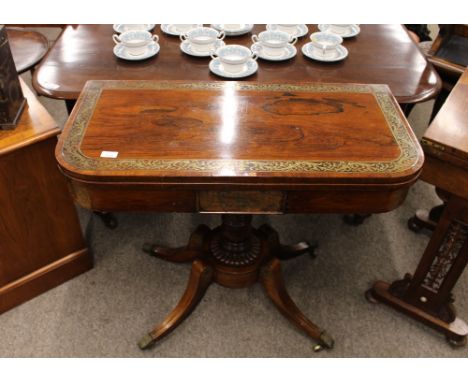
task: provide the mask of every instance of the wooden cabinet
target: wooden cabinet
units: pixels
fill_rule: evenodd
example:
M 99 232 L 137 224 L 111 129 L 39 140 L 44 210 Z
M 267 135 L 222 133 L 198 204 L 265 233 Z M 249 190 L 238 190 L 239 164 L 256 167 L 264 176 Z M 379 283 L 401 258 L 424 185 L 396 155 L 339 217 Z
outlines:
M 27 100 L 27 104 L 15 130 L 0 131 L 0 313 L 12 308 L 60 284 L 92 267 L 92 258 L 85 245 L 75 208 L 69 193 L 65 179 L 57 167 L 54 155 L 54 150 L 60 131 L 55 122 L 23 82 L 23 92 Z

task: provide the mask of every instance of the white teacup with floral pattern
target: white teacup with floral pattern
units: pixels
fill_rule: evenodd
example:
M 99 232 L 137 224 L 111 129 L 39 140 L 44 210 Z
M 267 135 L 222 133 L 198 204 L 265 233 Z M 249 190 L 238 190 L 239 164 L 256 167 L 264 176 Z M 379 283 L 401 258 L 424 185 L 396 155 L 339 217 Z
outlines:
M 158 42 L 159 38 L 157 35 L 153 35 L 147 31 L 140 30 L 138 31 L 126 31 L 119 35 L 115 34 L 113 35 L 113 39 L 116 44 L 120 44 L 124 45 L 127 51 L 131 55 L 136 56 L 144 54 L 147 50 L 149 44 L 153 42 L 153 41 Z
M 248 48 L 244 46 L 232 44 L 221 47 L 217 49 L 216 53 L 210 55 L 214 59 L 219 59 L 225 71 L 231 73 L 239 73 L 245 68 L 245 64 L 251 59 L 257 60 L 257 55 Z
M 224 39 L 225 35 L 224 31 L 219 32 L 215 29 L 206 27 L 197 27 L 199 28 L 192 29 L 185 33 L 180 35 L 181 42 L 187 40 L 190 44 L 193 49 L 200 52 L 209 52 L 213 50 L 216 40 L 220 40 Z
M 330 58 L 337 54 L 337 48 L 343 41 L 342 37 L 336 34 L 327 32 L 315 32 L 317 33 L 312 33 L 310 37 L 312 46 L 315 52 L 323 57 Z
M 297 41 L 297 37 L 291 37 L 288 33 L 280 31 L 264 31 L 256 35 L 251 36 L 254 43 L 259 43 L 263 52 L 267 55 L 272 56 L 281 56 L 284 52 L 284 48 L 289 44 L 294 45 Z

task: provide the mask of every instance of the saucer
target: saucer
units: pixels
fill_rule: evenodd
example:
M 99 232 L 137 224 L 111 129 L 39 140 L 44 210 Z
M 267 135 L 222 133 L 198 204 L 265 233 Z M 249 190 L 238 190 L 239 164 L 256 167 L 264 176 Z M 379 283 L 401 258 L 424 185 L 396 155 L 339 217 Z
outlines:
M 347 57 L 348 55 L 348 51 L 344 46 L 340 45 L 336 48 L 337 52 L 337 55 L 332 57 L 323 57 L 322 55 L 318 54 L 314 51 L 312 43 L 311 42 L 304 45 L 303 44 L 302 50 L 303 54 L 309 58 L 310 58 L 317 61 L 326 62 L 333 62 L 340 61 Z
M 198 51 L 193 49 L 192 46 L 188 40 L 184 40 L 180 45 L 181 50 L 185 53 L 192 56 L 201 57 L 209 57 L 210 53 L 214 52 L 219 48 L 225 45 L 224 41 L 220 40 L 218 40 L 214 43 L 214 47 L 212 51 L 204 52 Z
M 356 24 L 351 24 L 350 29 L 351 27 L 351 31 L 343 33 L 331 32 L 329 33 L 333 33 L 338 35 L 342 37 L 343 38 L 348 38 L 353 37 L 359 34 L 360 32 L 360 27 Z M 327 32 L 330 26 L 330 24 L 318 24 L 318 29 L 323 32 Z
M 116 56 L 120 58 L 125 60 L 136 61 L 143 60 L 151 57 L 155 55 L 159 52 L 160 48 L 159 44 L 155 42 L 151 42 L 148 46 L 146 52 L 140 55 L 132 55 L 128 53 L 127 48 L 123 44 L 119 44 L 115 45 L 113 51 Z
M 308 29 L 307 25 L 303 24 L 298 24 L 296 31 L 296 33 L 292 34 L 286 31 L 281 29 L 277 24 L 267 24 L 266 29 L 266 30 L 271 31 L 277 31 L 277 30 L 285 32 L 289 34 L 293 37 L 295 37 L 299 38 L 304 36 L 308 33 Z
M 177 24 L 161 24 L 161 28 L 162 32 L 174 36 L 180 36 L 182 32 L 177 31 Z M 203 24 L 193 24 L 197 27 L 203 27 Z
M 295 46 L 291 44 L 287 44 L 283 51 L 283 54 L 282 54 L 278 56 L 271 56 L 264 53 L 261 48 L 261 44 L 257 42 L 258 43 L 254 43 L 251 47 L 252 52 L 253 52 L 258 55 L 258 57 L 265 60 L 274 61 L 282 61 L 287 60 L 292 58 L 297 54 L 297 50 Z
M 129 24 L 113 24 L 113 28 L 115 32 L 120 33 L 127 31 L 124 26 Z M 152 30 L 155 26 L 155 24 L 137 24 L 141 26 L 142 27 L 134 30 L 142 30 L 148 31 Z M 134 29 L 127 29 L 129 30 L 133 30 Z
M 237 36 L 245 34 L 250 32 L 253 28 L 254 24 L 241 24 L 241 28 L 232 29 L 228 29 L 224 28 L 224 24 L 211 24 L 211 27 L 219 31 L 224 31 L 226 36 Z
M 218 58 L 210 60 L 209 67 L 210 71 L 215 74 L 222 77 L 229 78 L 242 78 L 247 77 L 255 73 L 258 69 L 258 65 L 256 61 L 252 59 L 248 60 L 245 65 L 244 69 L 240 72 L 235 73 L 227 72 L 224 69 L 222 64 Z

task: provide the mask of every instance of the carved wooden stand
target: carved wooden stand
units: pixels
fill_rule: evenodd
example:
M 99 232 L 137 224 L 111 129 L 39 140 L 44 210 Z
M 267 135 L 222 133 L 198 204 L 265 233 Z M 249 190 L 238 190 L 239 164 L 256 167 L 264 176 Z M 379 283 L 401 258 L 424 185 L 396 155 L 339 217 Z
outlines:
M 413 277 L 407 274 L 404 279 L 396 281 L 391 284 L 380 281 L 376 282 L 371 289 L 366 292 L 366 296 L 370 302 L 381 301 L 426 324 L 443 333 L 451 344 L 455 346 L 462 346 L 466 344 L 468 332 L 468 327 L 464 321 L 457 317 L 453 304 L 452 289 L 463 271 L 468 261 L 468 201 L 452 195 L 449 199 L 441 217 Z
M 280 260 L 290 259 L 307 252 L 313 254 L 314 247 L 305 242 L 290 246 L 280 244 L 278 235 L 268 224 L 256 229 L 251 226 L 252 215 L 244 215 L 230 214 L 222 216 L 222 225 L 213 230 L 201 224 L 192 235 L 186 247 L 172 249 L 146 244 L 143 249 L 155 257 L 174 262 L 192 262 L 192 270 L 186 290 L 178 304 L 163 322 L 142 338 L 138 345 L 142 349 L 146 349 L 173 330 L 191 313 L 202 298 L 210 283 L 214 282 L 229 288 L 242 288 L 260 281 L 269 297 L 281 313 L 300 329 L 319 343 L 314 349 L 319 351 L 322 347 L 333 348 L 334 340 L 324 331 L 311 322 L 298 308 L 287 293 L 281 273 Z

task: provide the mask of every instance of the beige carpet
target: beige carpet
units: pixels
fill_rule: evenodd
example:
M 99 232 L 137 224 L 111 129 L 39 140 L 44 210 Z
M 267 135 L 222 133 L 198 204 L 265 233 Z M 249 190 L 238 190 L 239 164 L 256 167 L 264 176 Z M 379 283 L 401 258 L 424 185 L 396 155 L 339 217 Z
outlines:
M 106 229 L 99 219 L 80 209 L 80 216 L 95 258 L 95 269 L 0 316 L 0 356 L 5 357 L 354 357 L 468 357 L 468 349 L 452 349 L 438 333 L 382 305 L 372 305 L 365 300 L 363 293 L 376 278 L 391 281 L 413 271 L 429 239 L 427 235 L 413 233 L 406 228 L 406 221 L 417 208 L 434 206 L 438 201 L 431 186 L 419 181 L 410 191 L 405 203 L 395 211 L 373 216 L 358 228 L 343 224 L 341 215 L 290 215 L 255 218 L 255 226 L 267 221 L 278 230 L 284 242 L 318 239 L 320 244 L 319 257 L 314 260 L 305 256 L 283 263 L 284 275 L 289 292 L 298 305 L 311 319 L 324 328 L 335 338 L 336 344 L 333 350 L 314 353 L 312 341 L 287 322 L 265 296 L 259 285 L 239 290 L 230 290 L 213 284 L 194 313 L 175 331 L 151 350 L 143 352 L 135 345 L 140 337 L 172 309 L 183 292 L 189 275 L 190 266 L 172 264 L 148 257 L 140 250 L 142 242 L 153 241 L 175 246 L 186 241 L 190 232 L 201 222 L 215 227 L 219 222 L 216 216 L 182 214 L 118 213 L 119 227 L 115 230 Z M 456 304 L 460 316 L 468 320 L 468 280 L 465 273 L 455 289 Z M 420 137 L 427 125 L 431 104 L 416 106 L 409 121 Z M 63 102 L 39 98 L 62 125 L 66 117 Z

